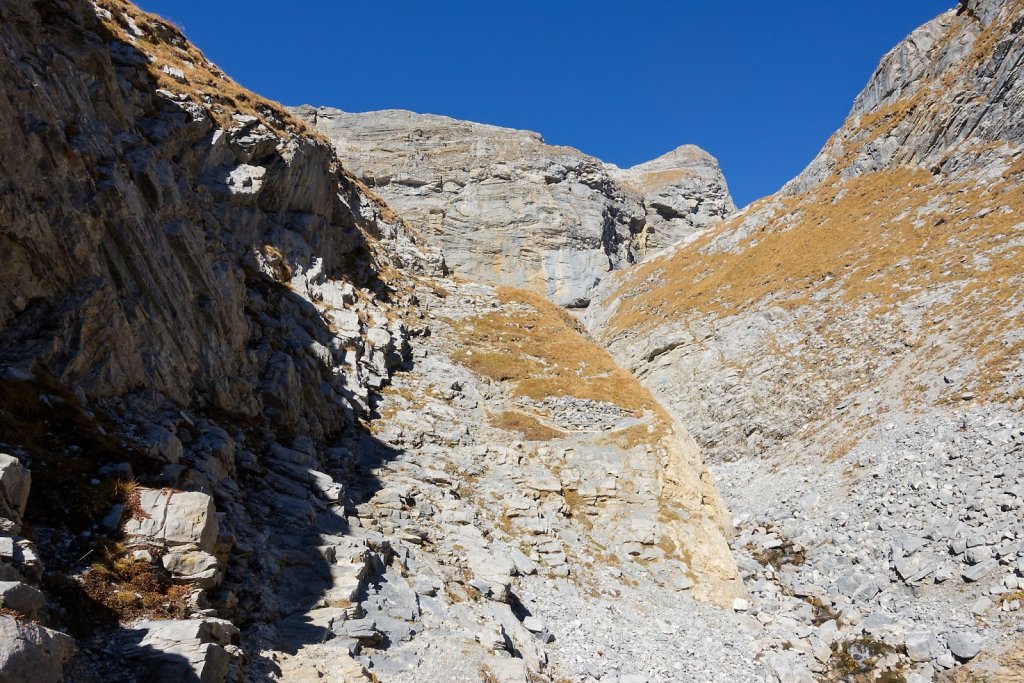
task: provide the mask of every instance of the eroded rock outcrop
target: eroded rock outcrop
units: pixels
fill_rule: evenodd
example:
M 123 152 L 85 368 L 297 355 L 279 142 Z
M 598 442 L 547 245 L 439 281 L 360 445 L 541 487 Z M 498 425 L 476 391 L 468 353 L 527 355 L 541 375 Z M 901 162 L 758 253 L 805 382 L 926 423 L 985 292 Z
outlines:
M 347 166 L 431 241 L 441 246 L 450 267 L 458 274 L 477 281 L 530 288 L 567 307 L 585 307 L 591 291 L 605 274 L 636 262 L 698 228 L 713 224 L 735 209 L 715 159 L 695 146 L 684 146 L 656 160 L 628 170 L 619 169 L 571 148 L 546 145 L 539 134 L 398 110 L 353 114 L 330 108 L 299 107 L 294 112 L 330 138 Z
M 319 433 L 329 431 L 344 397 L 343 378 L 318 370 L 315 357 L 298 349 L 316 343 L 320 321 L 308 308 L 317 285 L 330 278 L 364 285 L 374 279 L 378 262 L 413 268 L 430 266 L 409 239 L 400 220 L 367 195 L 340 167 L 330 148 L 309 135 L 279 107 L 249 99 L 167 24 L 148 29 L 129 23 L 121 4 L 97 10 L 81 3 L 59 3 L 55 9 L 63 24 L 26 1 L 4 4 L 4 43 L 9 55 L 35 54 L 34 60 L 3 60 L 3 80 L 1 148 L 6 174 L 2 212 L 5 286 L 0 298 L 4 361 L 11 365 L 46 364 L 60 382 L 80 386 L 89 396 L 118 395 L 143 386 L 186 404 L 195 402 L 249 417 L 273 412 L 284 422 Z M 290 412 L 264 379 L 275 374 L 299 377 L 287 402 L 303 402 L 309 410 Z M 257 326 L 261 315 L 297 320 L 273 340 Z M 388 240 L 395 248 L 371 255 L 369 241 Z M 194 65 L 181 79 L 166 73 L 180 63 Z M 317 387 L 324 381 L 334 397 L 324 401 Z M 299 352 L 281 354 L 274 345 Z
M 119 0 L 94 4 L 73 0 L 50 3 L 12 2 L 0 6 L 0 114 L 6 123 L 0 133 L 2 279 L 0 308 L 0 431 L 3 499 L 0 567 L 12 608 L 73 633 L 82 645 L 76 678 L 123 679 L 122 661 L 134 662 L 131 676 L 190 671 L 206 682 L 240 670 L 237 630 L 229 637 L 208 621 L 222 611 L 238 618 L 238 595 L 265 576 L 234 569 L 257 541 L 273 566 L 277 541 L 255 540 L 275 523 L 241 491 L 238 478 L 266 483 L 265 469 L 281 457 L 275 440 L 301 434 L 307 465 L 284 486 L 303 507 L 339 492 L 321 461 L 326 438 L 351 429 L 368 414 L 371 397 L 408 358 L 409 276 L 444 270 L 441 258 L 419 249 L 403 221 L 342 169 L 331 147 L 283 110 L 235 85 L 170 25 Z M 17 625 L 57 663 L 39 675 L 56 679 L 71 638 Z M 276 602 L 242 604 L 246 619 L 275 617 Z M 173 619 L 176 630 L 152 624 L 131 630 L 138 618 Z M 11 648 L 8 668 L 36 655 Z M 17 536 L 23 521 L 30 521 L 37 544 Z
M 1007 398 L 1019 390 L 1020 374 L 1012 363 L 1022 309 L 1014 284 L 1020 275 L 1011 263 L 1017 246 L 1005 237 L 1019 230 L 1021 163 L 1021 62 L 1024 49 L 1018 2 L 966 3 L 921 27 L 885 57 L 845 123 L 806 170 L 777 195 L 759 201 L 698 240 L 607 282 L 589 316 L 589 327 L 668 404 L 716 460 L 752 456 L 834 414 L 871 419 L 891 392 L 872 396 L 870 390 L 884 382 L 922 385 L 897 397 L 927 404 L 972 392 Z
M 671 246 L 697 231 L 715 225 L 736 210 L 716 159 L 695 145 L 684 145 L 658 158 L 627 169 L 613 171 L 613 176 L 626 186 L 642 195 L 646 212 L 646 219 L 640 242 L 640 249 L 643 254 L 652 253 Z

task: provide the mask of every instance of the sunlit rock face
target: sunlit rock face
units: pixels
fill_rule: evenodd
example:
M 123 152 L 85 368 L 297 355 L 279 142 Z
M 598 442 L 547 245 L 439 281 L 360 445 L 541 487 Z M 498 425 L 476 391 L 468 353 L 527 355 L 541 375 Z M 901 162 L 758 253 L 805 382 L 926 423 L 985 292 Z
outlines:
M 553 302 L 570 307 L 586 307 L 594 287 L 608 272 L 626 267 L 698 228 L 714 223 L 735 209 L 716 160 L 698 148 L 688 145 L 633 169 L 621 170 L 572 148 L 547 145 L 536 133 L 396 110 L 353 114 L 330 108 L 300 107 L 293 111 L 331 139 L 348 168 L 385 199 L 432 243 L 438 244 L 454 273 L 479 281 L 524 287 L 546 294 Z

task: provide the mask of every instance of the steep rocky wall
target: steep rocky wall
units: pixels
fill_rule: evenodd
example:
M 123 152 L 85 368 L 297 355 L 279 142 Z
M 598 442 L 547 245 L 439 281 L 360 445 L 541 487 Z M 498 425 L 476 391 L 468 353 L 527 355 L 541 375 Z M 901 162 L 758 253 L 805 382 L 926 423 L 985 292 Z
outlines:
M 693 145 L 684 145 L 658 158 L 627 169 L 613 169 L 612 174 L 620 183 L 642 195 L 646 214 L 645 228 L 641 236 L 640 252 L 644 255 L 669 247 L 695 232 L 715 225 L 736 210 L 717 160 L 705 151 Z
M 457 274 L 479 281 L 531 288 L 563 306 L 585 307 L 592 289 L 606 273 L 626 266 L 700 228 L 710 225 L 735 210 L 716 160 L 694 146 L 684 146 L 656 160 L 629 170 L 618 169 L 571 148 L 546 145 L 539 134 L 396 110 L 355 114 L 329 108 L 300 107 L 293 111 L 331 139 L 349 169 L 381 195 L 431 241 L 441 246 L 447 262 Z
M 968 679 L 980 672 L 1009 680 L 1022 678 L 1012 647 L 1019 634 L 1024 567 L 1020 447 L 1024 386 L 1024 274 L 1024 136 L 1020 127 L 1024 77 L 1024 4 L 1018 1 L 964 1 L 919 29 L 884 57 L 844 125 L 803 173 L 775 195 L 760 201 L 694 240 L 602 282 L 587 313 L 587 325 L 698 440 L 739 531 L 730 545 L 746 586 L 766 667 L 778 681 L 885 679 L 915 681 Z
M 343 173 L 330 147 L 307 132 L 283 110 L 244 93 L 204 60 L 173 27 L 156 21 L 140 24 L 117 2 L 97 11 L 88 3 L 15 1 L 3 5 L 0 110 L 6 124 L 0 132 L 3 196 L 0 208 L 3 289 L 0 300 L 3 360 L 10 365 L 45 365 L 61 383 L 78 386 L 89 396 L 111 396 L 146 387 L 185 405 L 196 403 L 247 416 L 273 413 L 286 423 L 319 432 L 338 426 L 336 415 L 345 403 L 344 379 L 325 370 L 312 351 L 314 343 L 326 343 L 323 324 L 310 305 L 315 287 L 330 278 L 373 288 L 385 259 L 375 257 L 378 238 L 394 244 L 392 263 L 414 268 L 426 262 L 404 234 L 404 227 Z M 295 392 L 287 398 L 260 391 L 268 376 L 293 374 Z M 273 331 L 264 323 L 267 316 L 295 321 L 294 329 Z M 330 387 L 326 402 L 319 385 Z
M 242 664 L 238 623 L 272 621 L 321 599 L 327 562 L 310 560 L 299 591 L 287 592 L 289 534 L 340 498 L 345 487 L 321 471 L 332 466 L 339 482 L 354 469 L 352 451 L 338 450 L 339 435 L 362 433 L 358 421 L 370 416 L 375 393 L 409 357 L 412 276 L 443 270 L 441 258 L 419 250 L 402 220 L 342 169 L 331 147 L 283 109 L 242 89 L 211 64 L 172 26 L 122 1 L 18 0 L 0 5 L 0 246 L 5 256 L 0 275 L 0 478 L 16 498 L 2 511 L 0 553 L 5 606 L 76 636 L 79 654 L 68 666 L 74 680 L 176 679 L 252 679 L 241 670 L 260 670 L 259 648 Z M 66 636 L 5 618 L 0 671 L 17 679 L 26 661 L 35 661 L 39 681 L 56 681 L 75 647 Z
M 809 167 L 778 194 L 758 202 L 699 239 L 605 282 L 588 314 L 588 326 L 626 367 L 632 368 L 692 432 L 712 460 L 758 457 L 776 447 L 799 451 L 798 443 L 831 441 L 828 450 L 840 453 L 850 440 L 840 429 L 873 425 L 889 409 L 956 401 L 962 394 L 1012 402 L 1020 393 L 1018 333 L 1022 312 L 1018 258 L 1020 222 L 1022 59 L 1024 55 L 1020 2 L 963 3 L 917 30 L 883 59 L 846 122 Z

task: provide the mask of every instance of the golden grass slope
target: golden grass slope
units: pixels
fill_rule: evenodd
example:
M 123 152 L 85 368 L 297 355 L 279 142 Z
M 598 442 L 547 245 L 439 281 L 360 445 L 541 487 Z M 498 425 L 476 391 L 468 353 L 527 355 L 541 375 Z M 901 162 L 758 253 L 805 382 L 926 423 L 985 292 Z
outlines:
M 619 367 L 607 352 L 590 341 L 572 316 L 537 293 L 500 286 L 496 292 L 501 306 L 481 315 L 456 322 L 456 331 L 462 346 L 454 355 L 455 360 L 477 373 L 493 380 L 511 383 L 513 395 L 539 400 L 553 396 L 568 396 L 612 403 L 640 417 L 646 412 L 656 415 L 659 421 L 667 419 L 654 399 L 631 374 Z

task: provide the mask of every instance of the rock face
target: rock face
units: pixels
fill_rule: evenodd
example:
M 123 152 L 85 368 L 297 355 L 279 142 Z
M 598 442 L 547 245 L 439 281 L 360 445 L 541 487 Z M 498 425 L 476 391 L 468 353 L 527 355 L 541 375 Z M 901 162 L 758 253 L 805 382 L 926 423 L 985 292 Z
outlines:
M 331 139 L 347 167 L 383 197 L 422 234 L 442 247 L 447 264 L 458 274 L 474 280 L 530 288 L 567 307 L 585 307 L 591 291 L 605 274 L 643 259 L 647 253 L 669 245 L 696 229 L 710 225 L 735 210 L 716 160 L 694 146 L 684 146 L 656 160 L 624 171 L 571 148 L 547 145 L 538 134 L 398 110 L 354 114 L 323 107 L 306 107 L 295 108 L 295 113 Z
M 0 6 L 0 249 L 0 596 L 19 619 L 0 614 L 0 679 L 265 681 L 842 680 L 877 674 L 919 682 L 977 659 L 1018 631 L 1024 573 L 1021 472 L 1022 244 L 1021 1 L 969 1 L 924 27 L 886 57 L 847 122 L 803 175 L 778 194 L 720 222 L 733 208 L 715 161 L 691 146 L 625 171 L 526 133 L 398 112 L 357 115 L 301 107 L 298 118 L 232 83 L 170 25 L 121 0 L 11 0 Z M 463 278 L 524 285 L 526 290 L 445 278 L 444 261 L 417 242 L 417 231 L 441 245 Z M 557 305 L 586 306 L 591 329 L 636 376 L 622 368 Z M 683 242 L 619 275 L 605 276 L 679 240 Z M 405 219 L 375 196 L 368 183 L 399 207 Z
M 717 161 L 709 154 L 695 145 L 684 145 L 658 158 L 630 168 L 613 172 L 614 177 L 627 187 L 642 194 L 647 215 L 641 247 L 642 253 L 650 253 L 673 245 L 696 231 L 715 225 L 736 210 Z
M 5 257 L 0 310 L 4 360 L 12 365 L 45 364 L 60 382 L 76 385 L 93 396 L 118 395 L 143 386 L 176 400 L 249 416 L 269 413 L 315 433 L 333 429 L 338 406 L 347 403 L 339 378 L 323 370 L 312 353 L 282 353 L 273 347 L 310 347 L 325 340 L 323 323 L 307 309 L 317 287 L 330 278 L 364 285 L 375 273 L 369 243 L 377 239 L 393 242 L 394 265 L 429 267 L 406 236 L 402 222 L 365 194 L 341 169 L 330 147 L 303 133 L 303 127 L 274 105 L 260 103 L 245 111 L 201 93 L 209 85 L 239 90 L 167 25 L 155 33 L 128 24 L 116 3 L 100 14 L 77 1 L 60 5 L 69 27 L 46 21 L 31 2 L 4 3 L 2 42 L 10 55 L 41 51 L 36 61 L 3 60 L 0 113 L 9 124 L 0 133 L 3 165 L 20 172 L 6 174 L 0 220 L 6 227 L 0 241 Z M 147 58 L 154 51 L 171 55 L 192 65 L 189 78 L 173 79 Z M 260 315 L 304 320 L 273 338 L 262 333 Z M 294 377 L 288 400 L 269 389 L 272 376 Z M 298 402 L 309 409 L 291 411 L 285 404 Z M 326 401 L 320 385 L 332 387 Z
M 64 663 L 74 651 L 75 647 L 72 637 L 31 623 L 24 623 L 6 615 L 0 615 L 0 681 L 7 683 L 19 683 L 23 681 L 37 681 L 41 683 L 59 683 L 64 680 L 62 668 Z

